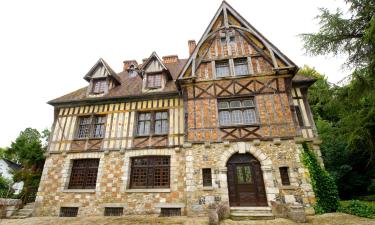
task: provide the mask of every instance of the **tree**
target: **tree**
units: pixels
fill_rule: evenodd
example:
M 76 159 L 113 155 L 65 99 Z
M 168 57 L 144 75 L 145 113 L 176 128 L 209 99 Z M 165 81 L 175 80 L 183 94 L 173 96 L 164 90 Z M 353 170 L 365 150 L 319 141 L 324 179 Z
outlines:
M 348 86 L 341 87 L 329 83 L 324 75 L 320 74 L 313 68 L 305 66 L 299 72 L 299 74 L 316 78 L 318 80 L 310 87 L 308 99 L 311 107 L 318 131 L 319 135 L 323 142 L 320 146 L 325 166 L 328 171 L 334 179 L 339 191 L 340 197 L 344 199 L 352 198 L 354 196 L 363 195 L 372 193 L 372 179 L 374 179 L 375 169 L 372 165 L 367 163 L 370 157 L 370 152 L 364 149 L 358 144 L 352 145 L 348 136 L 353 133 L 352 128 L 363 126 L 354 123 L 362 124 L 361 119 L 367 123 L 372 120 L 367 118 L 361 118 L 361 115 L 353 115 L 353 111 L 359 111 L 365 109 L 361 106 L 357 106 L 358 108 L 354 110 L 352 107 L 358 103 L 345 96 Z M 357 118 L 354 120 L 348 120 L 348 118 Z M 361 136 L 365 139 L 365 135 Z
M 14 160 L 22 165 L 22 169 L 14 173 L 14 182 L 22 181 L 24 182 L 24 186 L 20 197 L 24 203 L 31 200 L 35 196 L 39 183 L 45 159 L 44 154 L 48 145 L 44 144 L 48 138 L 49 134 L 49 130 L 44 130 L 41 135 L 37 129 L 27 128 L 21 132 L 14 142 L 11 143 L 11 146 L 8 150 L 9 154 Z

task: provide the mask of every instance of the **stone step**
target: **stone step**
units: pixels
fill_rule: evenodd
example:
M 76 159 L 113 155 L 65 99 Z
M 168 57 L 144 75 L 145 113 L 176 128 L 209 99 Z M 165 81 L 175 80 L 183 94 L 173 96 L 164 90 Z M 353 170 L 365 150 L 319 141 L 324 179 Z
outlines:
M 230 208 L 231 212 L 231 218 L 234 220 L 266 220 L 273 219 L 275 218 L 270 207 L 232 207 Z
M 8 218 L 13 219 L 23 219 L 29 217 L 27 216 L 20 216 L 14 215 Z

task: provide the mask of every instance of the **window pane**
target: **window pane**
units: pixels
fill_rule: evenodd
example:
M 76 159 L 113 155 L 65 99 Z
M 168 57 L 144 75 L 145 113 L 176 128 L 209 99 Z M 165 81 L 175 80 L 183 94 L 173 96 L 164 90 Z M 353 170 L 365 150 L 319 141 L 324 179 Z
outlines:
M 244 123 L 247 124 L 253 124 L 257 122 L 256 119 L 256 114 L 255 109 L 246 109 L 245 111 L 244 109 L 243 115 Z
M 149 113 L 139 113 L 138 118 L 138 125 L 137 129 L 138 131 L 138 135 L 149 135 L 150 131 L 151 118 L 151 114 Z
M 203 184 L 204 188 L 206 186 L 210 186 L 208 187 L 212 186 L 212 180 L 211 169 L 209 168 L 206 168 L 202 169 L 202 174 Z
M 155 134 L 161 134 L 162 132 L 162 121 L 160 120 L 156 121 L 155 122 Z
M 238 59 L 234 60 L 234 65 L 235 75 L 247 75 L 249 74 L 248 69 L 247 61 L 246 58 L 242 58 L 244 59 Z
M 170 172 L 170 157 L 162 156 L 145 156 L 147 157 L 135 158 L 132 160 L 131 173 L 131 177 L 130 188 L 169 188 Z
M 144 135 L 149 135 L 150 133 L 150 126 L 151 122 L 149 121 L 145 121 L 144 130 Z
M 161 86 L 161 74 L 155 74 L 153 75 L 147 75 L 147 87 L 152 88 L 162 87 Z
M 162 133 L 167 134 L 168 132 L 168 121 L 167 120 L 163 120 L 162 125 Z
M 233 110 L 231 113 L 232 123 L 235 124 L 242 124 L 243 122 L 242 115 L 242 111 L 240 110 Z
M 220 111 L 219 114 L 220 124 L 223 125 L 229 125 L 231 124 L 230 113 L 229 111 Z
M 219 62 L 216 62 L 215 66 L 216 68 L 216 77 L 220 77 L 229 76 L 230 74 L 229 65 L 228 61 L 223 61 Z
M 69 189 L 94 189 L 96 185 L 97 174 L 99 163 L 99 159 L 79 159 L 73 161 L 73 164 L 70 177 L 69 185 Z
M 237 183 L 240 184 L 247 184 L 252 183 L 251 169 L 250 166 L 238 166 L 236 167 Z
M 219 102 L 218 104 L 218 108 L 221 109 L 225 109 L 229 108 L 229 103 L 227 102 Z
M 241 102 L 239 101 L 231 101 L 230 104 L 230 108 L 237 108 L 241 107 Z
M 251 100 L 244 100 L 242 103 L 244 107 L 254 107 L 255 105 L 254 106 L 254 102 L 251 98 Z

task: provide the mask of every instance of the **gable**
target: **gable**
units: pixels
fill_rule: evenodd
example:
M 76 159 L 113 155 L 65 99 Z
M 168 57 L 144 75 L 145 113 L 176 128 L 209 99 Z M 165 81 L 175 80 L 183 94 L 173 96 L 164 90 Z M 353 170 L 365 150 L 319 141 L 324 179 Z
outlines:
M 84 77 L 85 80 L 89 81 L 94 78 L 103 78 L 110 77 L 114 79 L 117 83 L 120 83 L 120 79 L 110 66 L 101 58 L 95 63 L 95 64 Z
M 283 54 L 271 43 L 266 39 L 253 27 L 245 20 L 227 3 L 224 0 L 211 22 L 202 36 L 195 49 L 191 55 L 187 63 L 181 72 L 179 77 L 180 79 L 192 77 L 196 77 L 199 72 L 201 65 L 206 63 L 210 60 L 217 60 L 222 58 L 251 57 L 250 64 L 253 64 L 257 68 L 266 69 L 261 71 L 261 73 L 283 70 L 285 69 L 290 70 L 295 73 L 297 66 Z

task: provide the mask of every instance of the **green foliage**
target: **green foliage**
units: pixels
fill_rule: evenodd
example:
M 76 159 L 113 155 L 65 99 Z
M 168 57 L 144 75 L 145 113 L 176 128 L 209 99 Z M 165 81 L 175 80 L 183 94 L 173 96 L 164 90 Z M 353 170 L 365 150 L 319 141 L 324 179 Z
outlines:
M 304 150 L 303 155 L 303 161 L 304 165 L 308 168 L 310 173 L 312 184 L 313 189 L 316 197 L 317 203 L 315 207 L 315 210 L 317 214 L 332 212 L 334 212 L 337 210 L 339 203 L 339 199 L 337 189 L 334 180 L 330 176 L 327 171 L 322 168 L 319 164 L 314 153 L 313 152 L 306 143 L 303 143 Z
M 13 177 L 15 182 L 24 181 L 24 186 L 19 196 L 25 204 L 25 202 L 33 201 L 39 184 L 44 163 L 45 158 L 44 153 L 46 150 L 46 141 L 49 135 L 49 130 L 44 130 L 41 135 L 37 129 L 27 128 L 23 131 L 22 131 L 15 141 L 11 143 L 11 147 L 7 151 L 9 156 L 22 165 L 22 169 L 14 172 Z
M 371 218 L 375 218 L 375 203 L 367 202 L 356 200 L 352 200 L 350 201 L 344 201 L 340 202 L 340 207 L 339 205 L 338 211 L 354 215 L 362 217 Z
M 7 198 L 11 196 L 12 196 L 12 195 L 14 191 L 12 187 L 12 182 L 8 180 L 1 176 L 0 177 L 0 198 Z

